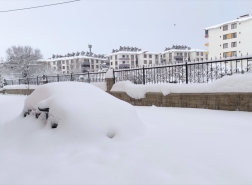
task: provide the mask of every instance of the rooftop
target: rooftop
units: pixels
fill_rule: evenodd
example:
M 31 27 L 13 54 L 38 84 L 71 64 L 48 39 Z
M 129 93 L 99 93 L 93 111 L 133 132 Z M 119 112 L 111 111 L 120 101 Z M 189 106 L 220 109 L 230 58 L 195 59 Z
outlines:
M 247 21 L 252 19 L 252 16 L 249 17 L 248 15 L 245 17 L 241 16 L 241 17 L 231 21 L 223 23 L 209 27 L 208 27 L 203 30 L 207 30 L 217 28 L 222 26 L 225 25 L 233 23 L 237 23 Z

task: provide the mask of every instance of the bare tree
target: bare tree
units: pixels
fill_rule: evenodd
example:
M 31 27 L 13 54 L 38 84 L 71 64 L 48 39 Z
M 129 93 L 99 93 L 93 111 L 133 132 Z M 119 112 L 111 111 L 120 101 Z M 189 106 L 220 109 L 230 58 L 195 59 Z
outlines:
M 23 72 L 24 73 L 27 73 L 28 76 L 33 76 L 42 69 L 39 68 L 43 67 L 44 69 L 44 66 L 39 65 L 37 62 L 37 60 L 42 58 L 42 55 L 40 50 L 38 49 L 33 49 L 32 47 L 28 46 L 12 46 L 6 50 L 6 60 L 7 72 L 9 73 L 16 74 L 18 74 L 14 76 L 21 76 Z

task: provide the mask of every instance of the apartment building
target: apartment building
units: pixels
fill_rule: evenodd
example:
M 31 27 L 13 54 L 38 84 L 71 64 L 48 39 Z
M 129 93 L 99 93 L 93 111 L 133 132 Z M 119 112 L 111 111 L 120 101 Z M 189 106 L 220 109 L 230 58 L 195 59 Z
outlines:
M 203 61 L 207 60 L 205 53 L 207 51 L 200 49 L 191 49 L 190 47 L 182 45 L 173 45 L 171 48 L 167 47 L 165 49 L 163 53 L 161 53 L 160 58 L 162 64 L 173 64 L 185 62 L 196 62 Z
M 106 55 L 106 57 L 108 57 L 110 63 L 110 67 L 114 69 L 124 69 L 137 67 L 145 65 L 152 65 L 159 64 L 160 62 L 160 58 L 159 53 L 155 52 L 143 51 L 140 49 L 136 47 L 132 47 L 120 46 L 120 48 L 118 49 L 113 49 L 111 54 Z
M 88 52 L 82 52 L 80 55 L 72 54 L 73 55 L 59 56 L 48 59 L 41 59 L 37 62 L 46 62 L 51 65 L 50 66 L 51 71 L 56 73 L 67 74 L 73 73 L 88 72 L 96 72 L 100 70 L 101 70 L 101 66 L 105 67 L 103 66 L 109 63 L 105 55 L 98 55 Z
M 248 55 L 252 55 L 252 18 L 251 16 L 250 18 L 248 14 L 231 21 L 212 26 L 204 29 L 205 31 L 205 36 L 208 40 L 208 42 L 204 45 L 208 47 L 208 49 L 207 53 L 209 59 L 232 57 Z

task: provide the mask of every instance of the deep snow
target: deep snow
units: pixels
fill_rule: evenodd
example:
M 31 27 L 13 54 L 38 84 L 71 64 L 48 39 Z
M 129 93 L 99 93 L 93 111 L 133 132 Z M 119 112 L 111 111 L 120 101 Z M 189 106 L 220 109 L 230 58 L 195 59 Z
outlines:
M 130 81 L 126 81 L 118 82 L 114 84 L 111 90 L 111 92 L 125 92 L 131 97 L 137 99 L 145 98 L 146 93 L 149 92 L 157 92 L 161 93 L 165 96 L 171 93 L 213 93 L 220 92 L 218 93 L 225 92 L 252 92 L 252 73 L 248 73 L 244 74 L 235 74 L 231 76 L 225 76 L 222 78 L 218 80 L 211 83 L 205 83 L 183 84 L 174 84 L 168 83 L 158 84 L 138 85 L 134 84 Z
M 252 160 L 252 146 L 251 142 L 252 134 L 251 113 L 237 111 L 233 112 L 201 109 L 177 108 L 139 107 L 129 108 L 130 112 L 136 109 L 138 117 L 145 126 L 145 132 L 137 137 L 132 137 L 131 133 L 127 133 L 133 139 L 129 140 L 110 139 L 99 132 L 94 139 L 93 130 L 87 127 L 86 120 L 82 122 L 83 127 L 76 127 L 79 125 L 70 120 L 65 123 L 70 130 L 57 128 L 52 130 L 49 123 L 45 124 L 41 119 L 36 119 L 31 115 L 24 118 L 19 114 L 23 111 L 20 105 L 24 100 L 26 96 L 12 96 L 0 95 L 0 109 L 2 117 L 7 121 L 9 113 L 17 115 L 14 120 L 6 123 L 0 129 L 0 184 L 252 184 L 251 172 Z M 103 125 L 108 117 L 100 114 L 100 110 L 87 104 L 81 104 L 88 113 L 87 117 L 97 117 Z M 73 108 L 72 111 L 63 115 L 68 118 L 78 117 L 83 112 Z M 122 110 L 116 109 L 110 116 L 121 116 Z M 73 100 L 75 104 L 80 96 L 70 96 L 65 101 Z M 94 106 L 102 106 L 110 110 L 111 104 L 102 105 L 100 101 Z M 85 130 L 91 131 L 89 136 L 82 136 L 81 132 L 88 134 Z M 79 128 L 80 131 L 73 132 L 72 127 Z M 51 106 L 54 101 L 50 100 L 47 105 Z M 5 109 L 3 105 L 9 105 L 10 109 Z M 9 97 L 17 98 L 11 100 Z M 141 126 L 136 128 L 141 129 Z

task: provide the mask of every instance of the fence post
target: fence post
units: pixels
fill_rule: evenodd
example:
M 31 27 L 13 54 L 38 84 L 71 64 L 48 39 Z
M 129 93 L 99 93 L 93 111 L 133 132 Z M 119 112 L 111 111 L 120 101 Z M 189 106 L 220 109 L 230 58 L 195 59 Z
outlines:
M 188 65 L 186 61 L 186 84 L 188 84 Z
M 48 83 L 48 79 L 46 74 L 46 83 Z
M 38 84 L 38 75 L 37 77 L 37 86 Z
M 13 79 L 12 81 L 12 86 L 13 84 Z
M 89 70 L 88 73 L 88 83 L 90 83 L 90 79 Z
M 59 74 L 57 74 L 57 80 L 59 83 Z
M 20 77 L 19 79 L 19 86 L 20 84 Z
M 113 68 L 113 82 L 115 85 L 115 72 Z
M 145 86 L 145 69 L 143 64 L 143 83 Z
M 71 81 L 73 81 L 73 77 L 71 72 Z

